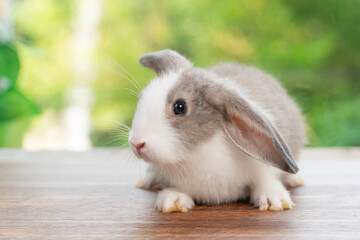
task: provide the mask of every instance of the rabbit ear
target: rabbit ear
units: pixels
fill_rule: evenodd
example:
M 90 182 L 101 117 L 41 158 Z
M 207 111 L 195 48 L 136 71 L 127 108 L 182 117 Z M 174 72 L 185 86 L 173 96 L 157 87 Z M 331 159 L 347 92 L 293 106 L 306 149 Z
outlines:
M 269 121 L 265 115 L 260 112 L 246 100 L 237 94 L 223 89 L 218 89 L 215 96 L 222 96 L 214 99 L 214 92 L 210 93 L 212 96 L 212 102 L 223 114 L 225 122 L 225 131 L 235 145 L 249 155 L 261 161 L 265 161 L 273 166 L 290 173 L 297 173 L 299 170 L 287 145 L 273 124 Z
M 152 69 L 156 71 L 157 75 L 160 75 L 166 72 L 173 71 L 175 71 L 179 69 L 184 69 L 192 67 L 192 65 L 190 61 L 189 61 L 184 57 L 178 53 L 174 51 L 167 49 L 161 51 L 149 53 L 142 56 L 139 60 L 140 63 L 144 66 Z

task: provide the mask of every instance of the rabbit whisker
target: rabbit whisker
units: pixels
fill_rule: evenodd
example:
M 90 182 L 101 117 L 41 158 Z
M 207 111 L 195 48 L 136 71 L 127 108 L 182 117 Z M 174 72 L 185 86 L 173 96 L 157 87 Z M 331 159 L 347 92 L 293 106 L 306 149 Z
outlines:
M 127 73 L 135 82 L 140 89 L 142 89 L 141 85 L 139 83 L 134 77 L 134 76 L 127 71 L 121 64 L 117 62 L 113 59 L 112 59 L 114 63 L 118 65 L 120 68 L 121 66 L 121 69 Z
M 114 70 L 108 70 L 119 75 L 120 76 L 121 76 L 126 79 L 135 87 L 139 94 L 140 91 L 141 93 L 141 89 L 135 84 L 133 80 L 130 79 L 124 75 Z

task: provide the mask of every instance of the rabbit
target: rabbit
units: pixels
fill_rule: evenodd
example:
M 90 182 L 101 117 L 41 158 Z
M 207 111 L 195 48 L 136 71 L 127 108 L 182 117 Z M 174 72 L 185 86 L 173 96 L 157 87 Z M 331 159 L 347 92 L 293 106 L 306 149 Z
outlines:
M 279 211 L 293 208 L 294 204 L 285 186 L 294 187 L 303 183 L 300 175 L 296 174 L 299 169 L 295 161 L 306 139 L 304 118 L 299 108 L 282 87 L 273 77 L 254 67 L 230 63 L 225 63 L 207 68 L 197 68 L 187 59 L 175 51 L 168 49 L 143 55 L 139 61 L 143 66 L 154 69 L 157 75 L 140 93 L 137 107 L 129 134 L 129 144 L 135 155 L 149 164 L 145 177 L 138 183 L 138 187 L 146 189 L 160 188 L 155 205 L 156 209 L 163 212 L 186 212 L 197 204 L 214 205 L 234 202 L 249 199 L 251 204 L 261 210 Z

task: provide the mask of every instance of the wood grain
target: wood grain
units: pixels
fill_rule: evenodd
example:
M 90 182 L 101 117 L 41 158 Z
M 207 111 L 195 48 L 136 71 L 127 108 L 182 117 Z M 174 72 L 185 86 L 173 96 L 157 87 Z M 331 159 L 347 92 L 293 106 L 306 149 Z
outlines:
M 290 190 L 296 205 L 293 210 L 281 212 L 261 212 L 246 203 L 237 203 L 218 206 L 198 206 L 189 212 L 164 214 L 156 211 L 153 206 L 157 193 L 134 188 L 135 184 L 145 166 L 141 162 L 131 158 L 127 150 L 99 149 L 81 153 L 71 152 L 26 152 L 19 150 L 0 150 L 0 239 L 178 239 L 217 239 L 222 238 L 295 239 L 360 239 L 360 149 L 306 149 L 303 154 L 300 168 L 305 180 L 305 186 Z

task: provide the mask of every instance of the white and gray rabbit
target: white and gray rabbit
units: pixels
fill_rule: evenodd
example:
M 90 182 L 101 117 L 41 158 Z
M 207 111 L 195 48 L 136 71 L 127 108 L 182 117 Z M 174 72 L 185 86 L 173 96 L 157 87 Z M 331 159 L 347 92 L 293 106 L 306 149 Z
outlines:
M 229 63 L 206 68 L 196 68 L 183 56 L 172 50 L 165 50 L 146 54 L 140 58 L 140 63 L 156 71 L 157 75 L 140 94 L 137 108 L 129 136 L 129 142 L 135 155 L 150 164 L 144 178 L 138 183 L 141 188 L 151 189 L 161 185 L 163 189 L 159 192 L 155 206 L 160 211 L 166 212 L 179 211 L 184 212 L 194 207 L 194 203 L 210 205 L 233 202 L 250 197 L 250 202 L 261 210 L 276 210 L 291 209 L 294 205 L 285 186 L 296 186 L 302 184 L 302 178 L 297 174 L 298 168 L 295 161 L 305 141 L 305 133 L 304 120 L 298 107 L 281 86 L 273 77 L 253 67 Z

